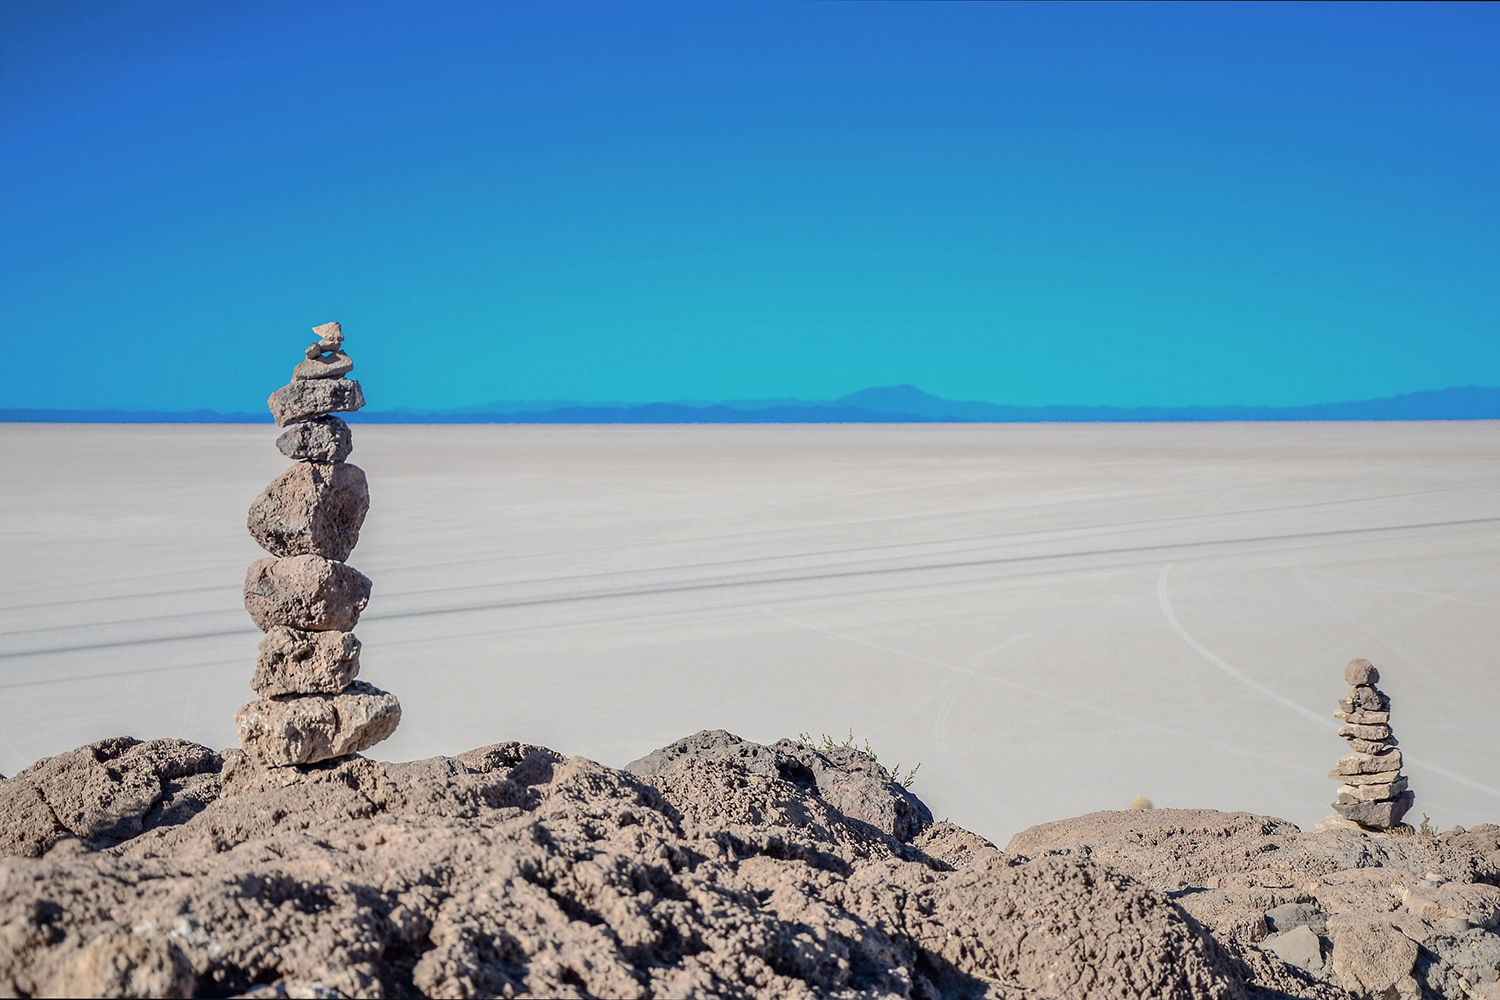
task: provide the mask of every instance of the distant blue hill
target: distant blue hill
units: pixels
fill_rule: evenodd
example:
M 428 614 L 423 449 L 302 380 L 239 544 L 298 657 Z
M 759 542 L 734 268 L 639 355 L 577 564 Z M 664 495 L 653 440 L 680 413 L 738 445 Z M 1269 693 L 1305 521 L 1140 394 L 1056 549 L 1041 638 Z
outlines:
M 1223 406 L 1133 407 L 1060 405 L 1030 407 L 941 399 L 909 384 L 865 389 L 831 401 L 771 400 L 742 400 L 725 403 L 699 402 L 593 404 L 573 401 L 499 402 L 443 411 L 406 409 L 359 412 L 350 419 L 367 423 L 668 423 L 1100 422 L 1327 421 L 1436 420 L 1500 419 L 1500 387 L 1462 387 L 1418 392 L 1386 398 L 1285 407 Z M 270 423 L 268 413 L 242 413 L 92 410 L 0 409 L 0 422 L 243 423 Z

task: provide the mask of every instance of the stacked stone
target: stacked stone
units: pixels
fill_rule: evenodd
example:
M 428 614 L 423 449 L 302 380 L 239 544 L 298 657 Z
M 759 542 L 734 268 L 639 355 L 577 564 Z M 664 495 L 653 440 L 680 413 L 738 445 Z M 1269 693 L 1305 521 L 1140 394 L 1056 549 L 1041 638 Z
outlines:
M 1386 830 L 1398 825 L 1413 803 L 1414 796 L 1401 772 L 1402 756 L 1389 724 L 1390 704 L 1388 696 L 1376 688 L 1379 672 L 1367 659 L 1355 659 L 1345 667 L 1345 678 L 1352 688 L 1349 697 L 1341 701 L 1333 716 L 1345 722 L 1338 734 L 1349 742 L 1352 752 L 1341 759 L 1330 776 L 1343 781 L 1333 807 L 1338 814 L 1367 828 Z
M 351 633 L 370 596 L 371 581 L 345 562 L 356 544 L 369 505 L 365 472 L 345 461 L 351 450 L 351 428 L 332 413 L 358 410 L 365 404 L 359 383 L 344 377 L 352 370 L 338 322 L 313 328 L 320 339 L 306 349 L 306 359 L 295 366 L 291 382 L 273 393 L 267 401 L 278 426 L 287 428 L 277 439 L 277 448 L 295 463 L 259 495 L 249 509 L 248 531 L 272 555 L 250 565 L 244 588 L 246 610 L 265 635 L 251 684 L 260 699 L 243 706 L 236 715 L 242 748 L 267 767 L 308 764 L 356 753 L 388 737 L 400 722 L 400 704 L 393 695 L 357 680 L 361 642 Z

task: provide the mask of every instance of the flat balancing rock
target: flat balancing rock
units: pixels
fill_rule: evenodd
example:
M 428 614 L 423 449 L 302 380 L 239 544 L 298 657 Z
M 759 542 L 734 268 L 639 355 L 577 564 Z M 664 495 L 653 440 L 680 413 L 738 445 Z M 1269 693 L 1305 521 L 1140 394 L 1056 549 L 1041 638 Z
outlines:
M 358 752 L 380 742 L 396 729 L 402 712 L 396 697 L 364 682 L 357 681 L 342 693 L 271 697 L 246 704 L 235 714 L 242 747 L 257 761 L 271 767 L 313 763 Z

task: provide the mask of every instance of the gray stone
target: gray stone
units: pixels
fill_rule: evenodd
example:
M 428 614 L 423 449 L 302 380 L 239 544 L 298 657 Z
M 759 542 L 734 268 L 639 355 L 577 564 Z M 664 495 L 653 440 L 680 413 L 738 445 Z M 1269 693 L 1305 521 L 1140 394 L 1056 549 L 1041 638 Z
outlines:
M 259 657 L 251 684 L 256 693 L 263 697 L 292 694 L 337 693 L 349 685 L 358 674 L 361 643 L 351 632 L 339 631 L 310 632 L 283 627 L 273 627 L 259 644 Z
M 1418 945 L 1384 920 L 1376 918 L 1352 918 L 1335 927 L 1331 963 L 1339 984 L 1359 997 L 1375 997 L 1384 1000 L 1403 1000 L 1420 996 L 1420 991 L 1411 975 L 1419 953 Z
M 846 817 L 866 823 L 899 840 L 908 841 L 933 823 L 930 811 L 870 756 L 848 746 L 826 751 L 817 750 L 786 739 L 769 746 L 753 743 L 723 730 L 711 730 L 688 736 L 626 765 L 624 770 L 648 780 L 682 759 L 718 760 L 728 758 L 751 773 L 784 780 L 815 794 Z
M 1346 738 L 1353 737 L 1368 741 L 1384 740 L 1392 736 L 1392 731 L 1388 725 L 1383 724 L 1375 725 L 1353 724 L 1347 724 L 1338 729 L 1338 735 Z
M 352 451 L 352 435 L 348 424 L 335 416 L 322 416 L 292 425 L 277 438 L 276 444 L 281 453 L 294 460 L 326 462 L 343 462 Z
M 1399 771 L 1393 771 L 1365 774 L 1347 774 L 1337 771 L 1333 771 L 1327 776 L 1340 780 L 1348 785 L 1355 786 L 1390 784 L 1402 777 Z
M 1344 804 L 1394 799 L 1407 788 L 1407 778 L 1400 776 L 1390 783 L 1357 785 L 1347 784 L 1340 786 L 1337 801 Z
M 1384 724 L 1389 722 L 1389 711 L 1374 712 L 1346 711 L 1341 708 L 1333 713 L 1334 717 L 1349 723 L 1363 725 Z
M 1350 748 L 1356 752 L 1370 754 L 1382 754 L 1397 747 L 1400 742 L 1392 738 L 1381 741 L 1370 741 L 1351 737 L 1346 739 Z
M 1378 683 L 1379 677 L 1379 672 L 1368 659 L 1353 659 L 1345 666 L 1344 677 L 1346 682 L 1352 686 L 1372 686 Z
M 351 631 L 368 602 L 372 582 L 367 577 L 343 563 L 309 554 L 289 557 L 271 557 L 255 561 L 248 570 L 244 588 L 245 606 L 257 626 L 266 632 L 277 625 L 312 631 Z
M 358 466 L 342 463 L 298 462 L 272 481 L 250 506 L 247 523 L 250 533 L 263 548 L 278 556 L 314 554 L 338 561 L 346 560 L 356 545 L 370 503 L 365 473 Z
M 322 341 L 329 342 L 336 346 L 341 345 L 344 339 L 341 329 L 341 325 L 336 321 L 312 327 L 312 331 Z
M 1401 751 L 1397 749 L 1388 753 L 1380 754 L 1350 753 L 1339 760 L 1336 770 L 1339 775 L 1358 775 L 1399 771 L 1402 765 Z
M 1357 686 L 1352 689 L 1349 698 L 1339 705 L 1347 712 L 1359 711 L 1364 712 L 1385 712 L 1389 710 L 1389 698 L 1373 686 Z
M 341 377 L 353 370 L 352 360 L 343 351 L 334 351 L 309 358 L 295 365 L 292 375 L 293 381 L 335 378 Z
M 1465 926 L 1460 931 L 1472 926 L 1488 930 L 1500 926 L 1500 887 L 1480 883 L 1446 882 L 1435 885 L 1420 883 L 1402 892 L 1402 905 L 1411 914 L 1435 922 L 1450 921 L 1462 921 Z
M 1262 940 L 1260 946 L 1271 951 L 1288 964 L 1310 971 L 1322 969 L 1324 962 L 1321 945 L 1317 934 L 1307 926 L 1303 925 L 1284 932 L 1273 934 Z
M 1316 935 L 1326 932 L 1327 923 L 1325 915 L 1312 904 L 1300 902 L 1289 902 L 1277 906 L 1265 912 L 1264 916 L 1268 927 L 1273 933 L 1284 933 L 1298 927 L 1309 927 Z
M 341 378 L 294 380 L 272 393 L 268 399 L 268 406 L 278 426 L 285 426 L 298 421 L 335 412 L 358 410 L 366 404 L 357 381 Z
M 360 752 L 388 737 L 398 726 L 402 710 L 395 696 L 363 682 L 356 682 L 342 693 L 273 697 L 245 704 L 236 715 L 241 745 L 256 760 L 268 767 L 308 764 Z
M 1393 800 L 1347 803 L 1335 803 L 1333 807 L 1339 814 L 1364 826 L 1379 829 L 1389 829 L 1398 825 L 1413 803 L 1414 793 L 1408 789 Z

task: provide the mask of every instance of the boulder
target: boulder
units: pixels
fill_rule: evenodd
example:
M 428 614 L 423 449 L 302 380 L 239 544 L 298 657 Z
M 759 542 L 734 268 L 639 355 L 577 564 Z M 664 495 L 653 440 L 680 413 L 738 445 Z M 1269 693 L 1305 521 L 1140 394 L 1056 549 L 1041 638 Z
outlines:
M 248 531 L 264 549 L 280 557 L 314 554 L 336 561 L 345 561 L 356 545 L 370 503 L 366 474 L 357 466 L 344 463 L 297 462 L 272 481 L 250 506 L 247 522 Z
M 677 741 L 624 766 L 624 770 L 648 780 L 673 763 L 682 759 L 729 760 L 748 772 L 787 781 L 813 793 L 848 818 L 866 823 L 899 840 L 908 841 L 934 822 L 926 806 L 899 783 L 872 757 L 852 747 L 838 747 L 823 752 L 786 739 L 765 747 L 722 730 L 705 730 Z
M 1351 687 L 1364 686 L 1372 686 L 1378 683 L 1379 677 L 1379 671 L 1366 659 L 1361 658 L 1352 660 L 1345 667 L 1344 676 L 1345 680 Z
M 1334 943 L 1331 965 L 1342 987 L 1361 997 L 1377 997 L 1383 1000 L 1419 1000 L 1421 992 L 1411 974 L 1418 957 L 1418 944 L 1381 919 L 1355 919 L 1334 924 Z
M 304 380 L 338 378 L 348 374 L 353 368 L 352 360 L 343 351 L 335 350 L 328 353 L 309 358 L 295 365 L 292 375 L 293 381 Z
M 259 645 L 259 657 L 251 684 L 257 694 L 264 697 L 292 694 L 337 693 L 349 685 L 358 674 L 361 642 L 349 631 L 310 632 L 279 626 L 269 630 Z
M 352 436 L 348 424 L 334 416 L 322 416 L 292 425 L 277 438 L 276 447 L 288 458 L 301 461 L 332 462 L 343 462 L 352 451 Z
M 73 837 L 93 847 L 109 846 L 160 825 L 183 822 L 205 806 L 218 793 L 218 775 L 224 761 L 217 752 L 197 744 L 173 739 L 146 741 L 122 737 L 99 741 L 35 763 L 0 785 L 0 856 L 38 857 L 59 840 Z
M 356 753 L 383 740 L 395 730 L 402 714 L 397 697 L 363 682 L 356 682 L 342 693 L 271 697 L 246 704 L 235 714 L 242 748 L 259 763 L 269 767 L 308 764 Z
M 271 557 L 255 561 L 248 570 L 244 587 L 245 606 L 256 625 L 264 631 L 279 626 L 311 631 L 351 631 L 367 603 L 372 581 L 351 567 L 315 554 L 287 557 Z
M 1306 925 L 1299 925 L 1288 931 L 1272 934 L 1260 942 L 1261 946 L 1271 951 L 1288 964 L 1310 971 L 1320 969 L 1324 964 L 1321 943 L 1317 934 Z
M 1345 803 L 1335 802 L 1333 807 L 1339 814 L 1364 826 L 1380 829 L 1387 829 L 1397 826 L 1413 804 L 1415 794 L 1408 789 L 1393 800 Z
M 366 404 L 358 382 L 342 378 L 295 380 L 271 393 L 267 404 L 278 426 L 286 426 L 297 421 L 338 411 L 356 411 Z

